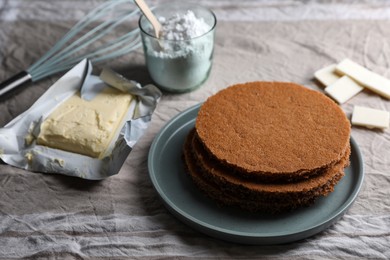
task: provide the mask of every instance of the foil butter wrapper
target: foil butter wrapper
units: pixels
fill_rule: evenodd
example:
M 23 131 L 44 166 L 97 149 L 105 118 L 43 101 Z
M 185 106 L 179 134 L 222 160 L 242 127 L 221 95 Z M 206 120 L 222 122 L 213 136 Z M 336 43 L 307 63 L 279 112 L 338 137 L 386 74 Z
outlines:
M 151 119 L 152 114 L 162 94 L 160 90 L 153 85 L 147 85 L 143 87 L 138 83 L 125 78 L 108 69 L 104 69 L 99 77 L 92 74 L 92 64 L 87 60 L 83 60 L 69 71 L 49 88 L 29 109 L 11 121 L 4 127 L 0 129 L 0 158 L 6 163 L 13 166 L 35 172 L 53 173 L 73 176 L 85 179 L 98 180 L 117 174 L 136 143 L 145 132 Z M 82 99 L 90 100 L 103 89 L 108 87 L 113 87 L 131 94 L 135 97 L 128 110 L 124 124 L 117 139 L 112 141 L 110 145 L 112 152 L 104 158 L 100 159 L 35 144 L 35 139 L 39 134 L 41 122 L 57 107 L 80 90 Z

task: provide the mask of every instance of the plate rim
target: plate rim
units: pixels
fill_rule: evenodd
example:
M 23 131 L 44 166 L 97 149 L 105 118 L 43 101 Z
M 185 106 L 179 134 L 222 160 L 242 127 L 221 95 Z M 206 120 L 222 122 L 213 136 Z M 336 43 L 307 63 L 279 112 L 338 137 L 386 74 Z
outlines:
M 198 112 L 203 102 L 201 102 L 180 112 L 169 120 L 158 132 L 155 136 L 149 150 L 147 166 L 149 176 L 155 189 L 165 205 L 172 214 L 195 229 L 214 237 L 236 243 L 242 243 L 235 240 L 244 240 L 246 244 L 279 244 L 275 241 L 275 237 L 283 243 L 291 242 L 309 237 L 325 229 L 339 219 L 352 205 L 356 199 L 360 191 L 363 184 L 365 175 L 364 170 L 363 156 L 356 141 L 350 136 L 351 147 L 357 158 L 357 163 L 359 170 L 355 175 L 357 176 L 356 185 L 351 193 L 343 204 L 338 207 L 335 211 L 323 220 L 316 224 L 296 232 L 292 231 L 288 232 L 266 233 L 257 233 L 257 234 L 234 230 L 218 227 L 196 218 L 184 211 L 174 203 L 169 197 L 165 195 L 156 178 L 156 174 L 154 171 L 154 159 L 156 149 L 163 135 L 180 119 L 191 113 Z M 196 120 L 196 116 L 185 121 L 185 124 L 180 125 L 180 128 Z M 226 239 L 214 234 L 229 236 Z M 304 236 L 301 234 L 307 234 Z

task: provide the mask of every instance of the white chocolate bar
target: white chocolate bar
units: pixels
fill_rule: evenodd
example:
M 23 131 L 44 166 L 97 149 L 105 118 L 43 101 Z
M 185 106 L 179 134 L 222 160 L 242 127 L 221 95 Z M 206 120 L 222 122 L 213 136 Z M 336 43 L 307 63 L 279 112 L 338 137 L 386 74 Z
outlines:
M 332 64 L 319 70 L 315 72 L 314 77 L 322 84 L 326 87 L 336 82 L 340 77 L 340 76 L 336 74 L 336 64 Z
M 340 104 L 342 104 L 363 90 L 364 88 L 357 83 L 349 77 L 347 76 L 343 76 L 338 80 L 334 83 L 330 85 L 325 88 L 325 93 L 326 93 L 336 101 Z
M 358 106 L 355 106 L 353 112 L 351 121 L 353 125 L 366 126 L 364 127 L 372 128 L 376 128 L 385 129 L 389 127 L 390 113 L 387 111 Z
M 336 71 L 349 76 L 365 87 L 382 96 L 386 98 L 390 99 L 390 80 L 373 72 L 358 64 L 348 59 L 344 59 L 343 61 L 339 63 L 336 67 Z

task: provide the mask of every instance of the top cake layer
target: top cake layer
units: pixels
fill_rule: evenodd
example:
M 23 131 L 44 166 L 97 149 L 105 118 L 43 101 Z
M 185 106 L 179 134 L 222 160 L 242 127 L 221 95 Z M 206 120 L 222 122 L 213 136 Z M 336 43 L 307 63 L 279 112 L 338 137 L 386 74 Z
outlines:
M 113 88 L 106 88 L 90 101 L 82 99 L 79 92 L 71 97 L 54 110 L 44 121 L 41 125 L 40 132 L 36 143 L 58 149 L 85 155 L 92 157 L 101 158 L 105 153 L 111 141 L 118 131 L 123 122 L 124 117 L 128 110 L 132 99 L 132 95 L 121 92 Z
M 212 96 L 203 104 L 198 114 L 195 127 L 200 140 L 211 155 L 225 164 L 250 173 L 281 173 L 298 174 L 328 166 L 340 160 L 345 153 L 349 143 L 350 129 L 350 124 L 344 113 L 337 104 L 323 94 L 293 83 L 277 82 L 253 82 L 235 85 L 223 90 Z

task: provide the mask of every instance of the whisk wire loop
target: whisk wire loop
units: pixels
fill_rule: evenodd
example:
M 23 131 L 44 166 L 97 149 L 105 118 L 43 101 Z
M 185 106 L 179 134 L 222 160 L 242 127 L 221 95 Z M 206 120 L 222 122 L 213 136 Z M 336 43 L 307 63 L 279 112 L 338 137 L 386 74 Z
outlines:
M 44 66 L 43 70 L 46 70 L 47 68 L 54 67 L 64 62 L 68 58 L 94 43 L 105 36 L 112 31 L 116 27 L 132 16 L 137 12 L 130 13 L 126 12 L 125 14 L 121 15 L 119 19 L 113 22 L 112 20 L 104 22 L 75 41 L 59 52 L 55 55 L 46 60 L 46 62 L 42 65 Z M 111 42 L 115 43 L 116 39 Z M 77 58 L 80 59 L 80 57 Z
M 38 60 L 26 70 L 31 74 L 33 74 L 33 71 L 36 69 L 49 58 L 53 56 L 56 52 L 60 51 L 63 46 L 67 42 L 82 30 L 89 24 L 109 11 L 114 7 L 119 4 L 125 2 L 125 0 L 120 0 L 116 1 L 109 1 L 102 4 L 97 7 L 89 13 L 82 19 L 75 24 L 55 45 Z
M 67 33 L 44 55 L 27 70 L 31 77 L 32 81 L 37 81 L 58 72 L 71 68 L 75 64 L 85 58 L 89 58 L 94 63 L 121 56 L 140 47 L 140 40 L 138 28 L 105 43 L 102 40 L 116 28 L 132 18 L 139 13 L 138 8 L 134 8 L 130 9 L 129 0 L 112 0 L 104 3 L 93 10 L 77 23 L 73 26 L 71 30 Z M 81 34 L 84 30 L 105 18 L 107 19 L 76 39 L 76 36 Z M 99 42 L 100 46 L 96 47 L 92 46 Z M 88 51 L 85 53 L 79 53 L 84 50 Z M 126 6 L 118 6 L 122 4 L 126 4 Z M 106 18 L 111 14 L 113 17 Z M 64 48 L 67 43 L 68 45 Z

